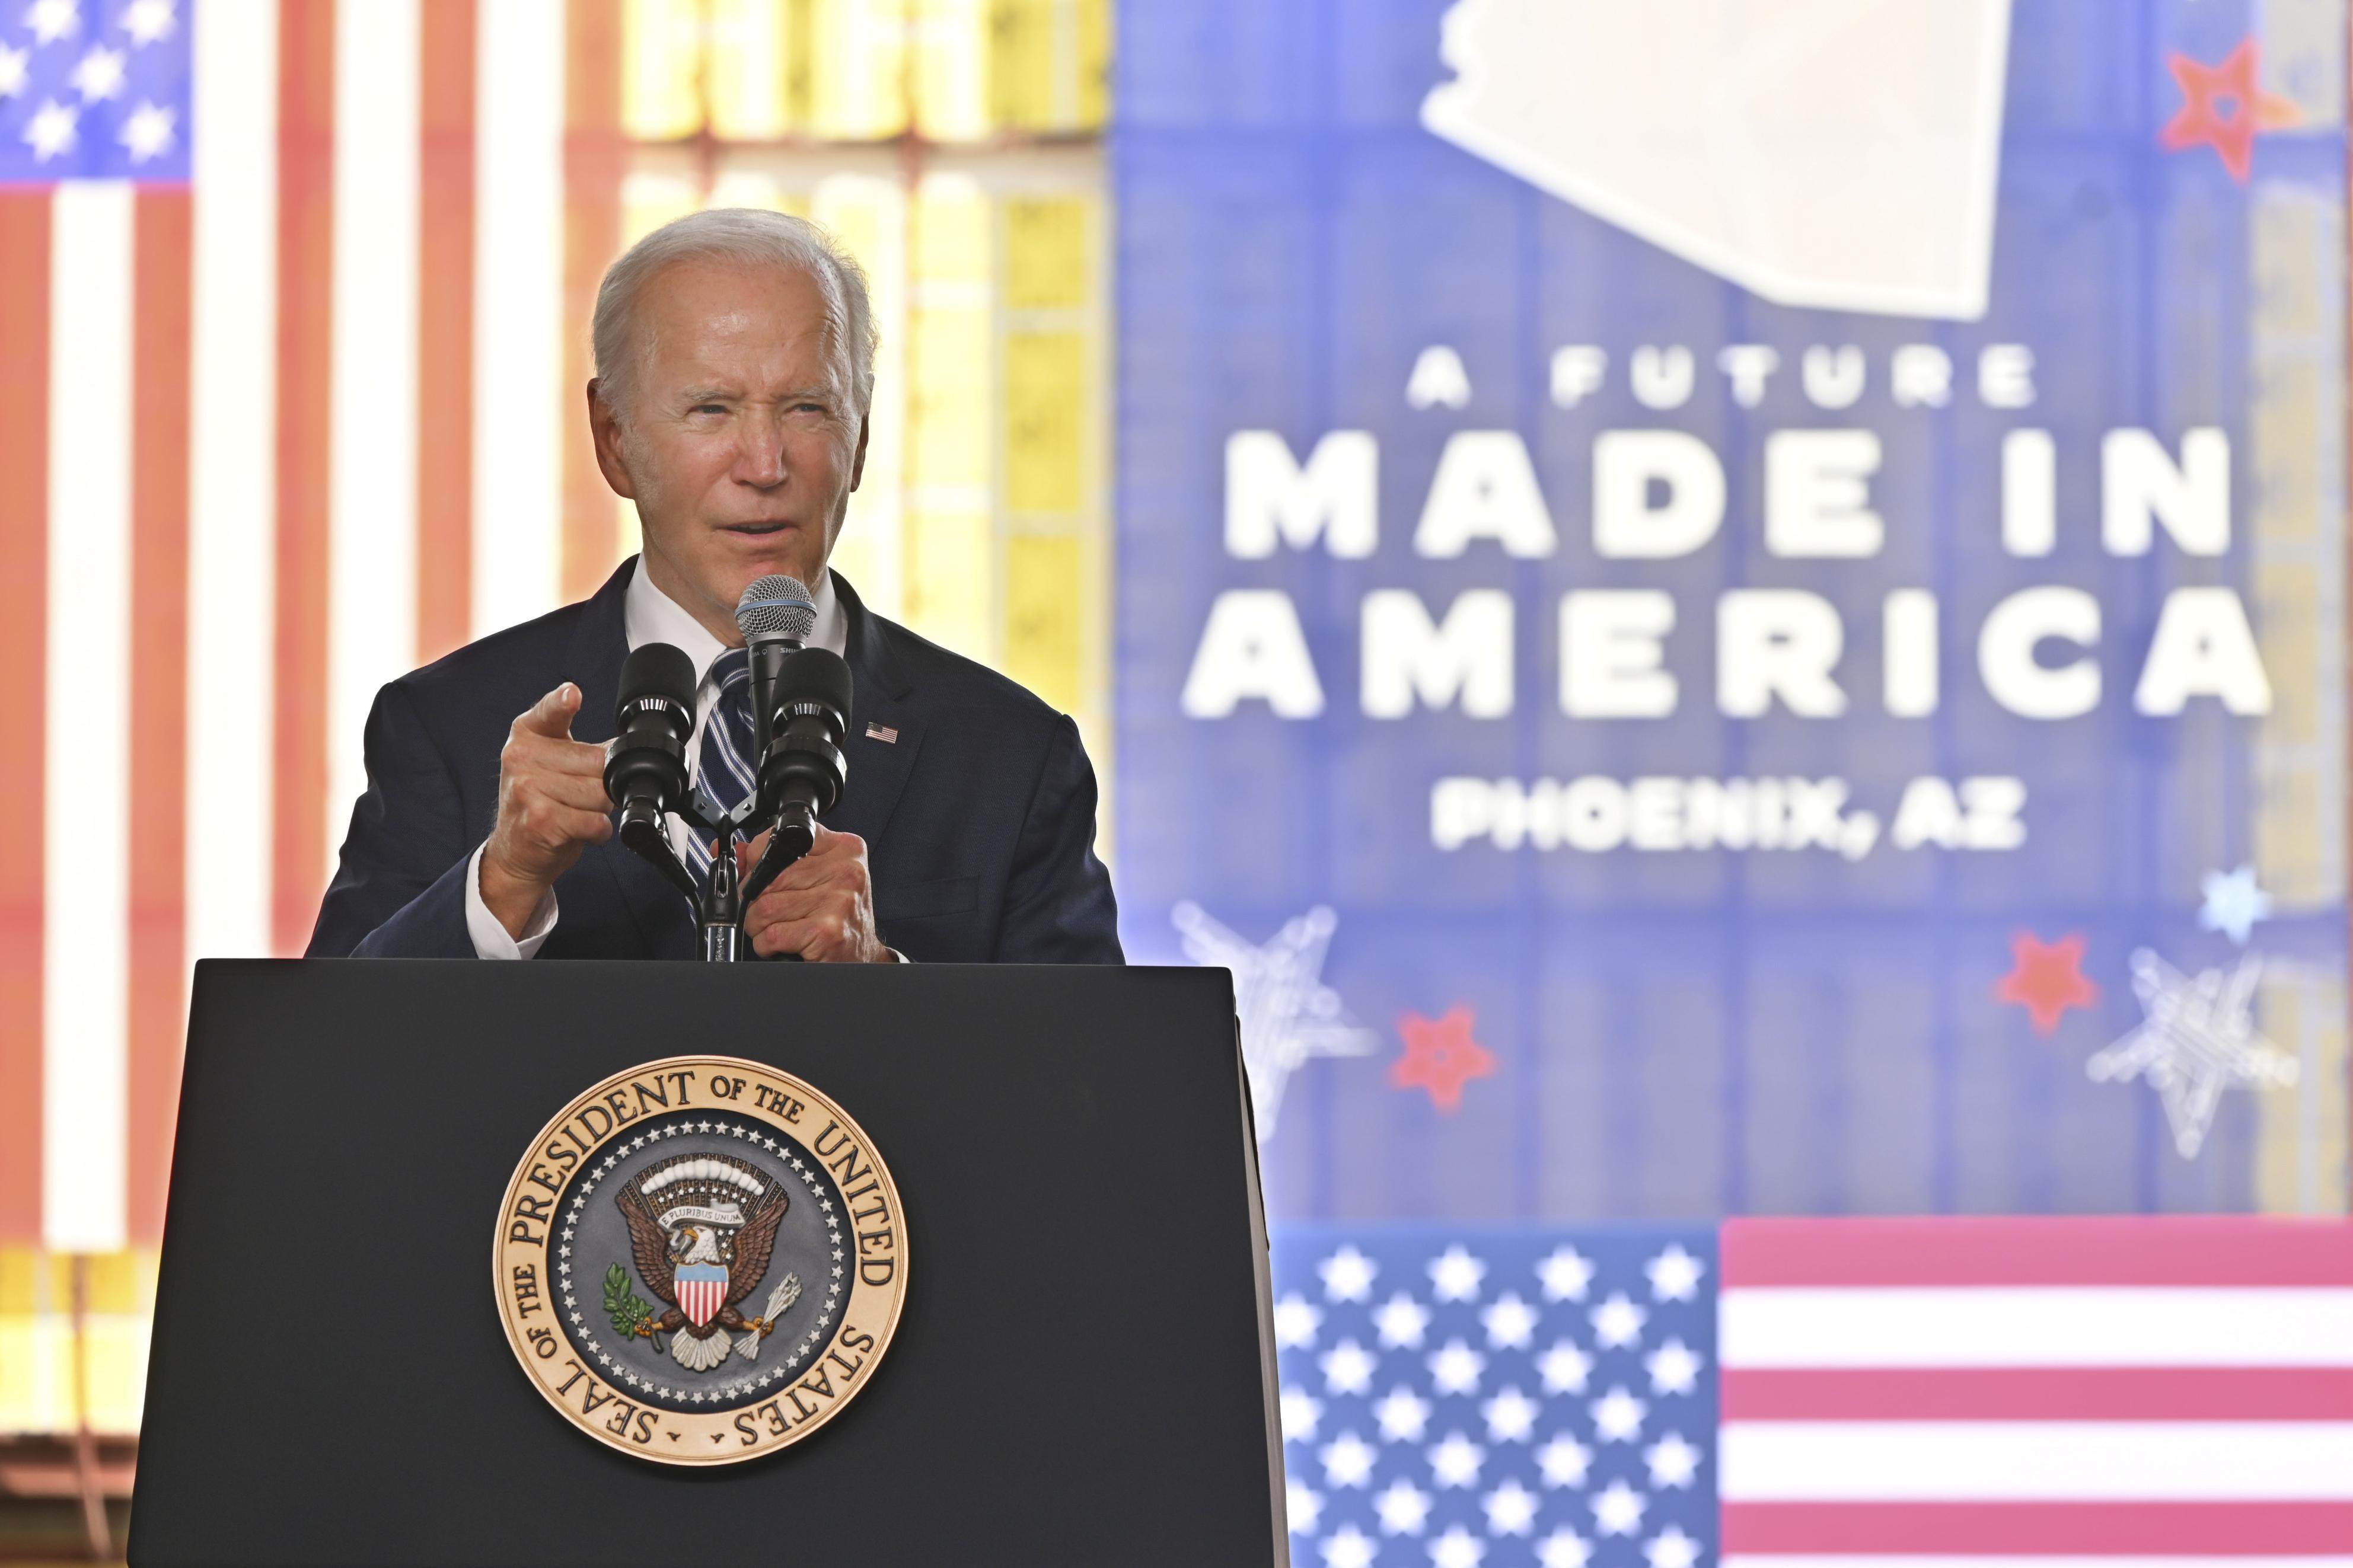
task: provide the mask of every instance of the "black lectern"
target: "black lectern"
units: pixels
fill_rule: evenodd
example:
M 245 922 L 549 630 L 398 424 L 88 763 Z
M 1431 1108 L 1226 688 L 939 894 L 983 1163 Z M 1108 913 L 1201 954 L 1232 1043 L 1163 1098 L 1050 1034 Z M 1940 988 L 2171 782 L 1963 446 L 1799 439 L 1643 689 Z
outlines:
M 197 972 L 129 1552 L 139 1564 L 768 1563 L 976 1565 L 1281 1564 L 1286 1562 L 1263 1228 L 1229 975 L 1217 970 L 346 961 L 204 963 Z M 595 1442 L 550 1407 L 509 1346 L 489 1265 L 509 1179 L 551 1116 L 602 1079 L 654 1059 L 697 1053 L 741 1058 L 805 1079 L 857 1121 L 896 1181 L 910 1267 L 894 1339 L 858 1398 L 803 1442 L 747 1462 L 697 1469 L 646 1462 Z

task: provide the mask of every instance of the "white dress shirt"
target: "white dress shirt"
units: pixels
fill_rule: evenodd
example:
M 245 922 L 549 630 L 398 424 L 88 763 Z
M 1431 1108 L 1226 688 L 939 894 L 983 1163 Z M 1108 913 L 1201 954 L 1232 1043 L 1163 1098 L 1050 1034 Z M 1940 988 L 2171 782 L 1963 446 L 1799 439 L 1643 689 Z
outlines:
M 649 642 L 665 642 L 682 649 L 693 663 L 698 682 L 695 700 L 696 718 L 687 752 L 690 781 L 699 773 L 702 738 L 718 692 L 711 669 L 727 647 L 650 580 L 640 557 L 625 595 L 625 633 L 631 652 Z M 525 959 L 534 957 L 556 924 L 558 913 L 553 889 L 544 896 L 520 938 L 512 937 L 483 901 L 478 884 L 483 847 L 477 847 L 468 869 L 466 907 L 468 931 L 479 959 Z M 809 647 L 821 647 L 846 658 L 846 622 L 828 572 L 823 574 L 812 595 L 817 614 Z M 675 816 L 668 823 L 671 842 L 682 858 L 687 852 L 693 830 Z

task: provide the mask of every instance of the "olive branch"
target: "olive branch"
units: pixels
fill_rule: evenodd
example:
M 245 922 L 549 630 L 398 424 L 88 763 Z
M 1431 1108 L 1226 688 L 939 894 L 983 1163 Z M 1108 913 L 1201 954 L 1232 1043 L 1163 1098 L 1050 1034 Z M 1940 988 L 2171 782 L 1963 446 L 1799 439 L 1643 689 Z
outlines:
M 629 1277 L 621 1264 L 615 1262 L 608 1269 L 604 1281 L 604 1305 L 616 1331 L 626 1337 L 635 1337 L 654 1314 L 650 1305 L 634 1293 Z

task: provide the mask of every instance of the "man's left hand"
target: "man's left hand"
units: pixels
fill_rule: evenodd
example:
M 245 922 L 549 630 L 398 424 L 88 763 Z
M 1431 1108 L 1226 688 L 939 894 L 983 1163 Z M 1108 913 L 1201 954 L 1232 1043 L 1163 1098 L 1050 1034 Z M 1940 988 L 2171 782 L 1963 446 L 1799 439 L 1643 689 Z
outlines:
M 859 835 L 832 831 L 818 823 L 811 851 L 786 868 L 745 911 L 743 925 L 754 952 L 762 956 L 793 953 L 811 962 L 894 963 L 897 955 L 881 942 L 875 927 L 866 843 Z M 768 835 L 738 847 L 739 867 L 747 872 L 765 849 Z

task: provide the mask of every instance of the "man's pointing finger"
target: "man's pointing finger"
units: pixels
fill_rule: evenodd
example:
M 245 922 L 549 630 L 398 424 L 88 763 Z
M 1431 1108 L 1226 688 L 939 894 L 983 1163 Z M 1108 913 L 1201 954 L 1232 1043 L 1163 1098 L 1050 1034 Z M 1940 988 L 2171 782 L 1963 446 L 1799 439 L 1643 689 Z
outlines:
M 580 706 L 581 692 L 575 684 L 566 681 L 549 692 L 516 721 L 517 732 L 530 732 L 555 738 L 569 738 L 570 725 Z

